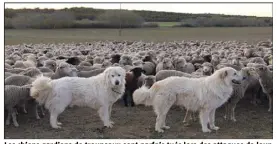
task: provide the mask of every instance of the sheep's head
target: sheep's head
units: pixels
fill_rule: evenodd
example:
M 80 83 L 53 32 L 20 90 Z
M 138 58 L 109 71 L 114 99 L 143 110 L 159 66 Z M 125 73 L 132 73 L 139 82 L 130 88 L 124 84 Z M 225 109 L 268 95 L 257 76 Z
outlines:
M 44 63 L 44 67 L 46 67 L 54 71 L 56 70 L 57 66 L 56 62 L 53 60 L 48 59 L 50 60 L 45 60 Z
M 163 68 L 163 69 L 168 70 L 173 69 L 173 65 L 171 59 L 167 58 L 166 58 L 162 60 Z
M 124 56 L 121 56 L 119 63 L 121 65 L 132 65 L 132 61 L 131 57 L 127 55 L 122 55 Z
M 213 65 L 211 64 L 212 63 L 206 62 L 202 64 L 203 71 L 203 75 L 211 75 L 214 71 Z

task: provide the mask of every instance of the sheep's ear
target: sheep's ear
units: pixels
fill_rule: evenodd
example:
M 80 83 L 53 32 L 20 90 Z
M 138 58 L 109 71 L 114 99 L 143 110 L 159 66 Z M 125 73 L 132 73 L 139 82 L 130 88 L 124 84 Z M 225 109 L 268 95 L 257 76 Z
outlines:
M 220 74 L 220 78 L 223 79 L 228 75 L 228 73 L 226 69 L 224 72 L 223 70 Z

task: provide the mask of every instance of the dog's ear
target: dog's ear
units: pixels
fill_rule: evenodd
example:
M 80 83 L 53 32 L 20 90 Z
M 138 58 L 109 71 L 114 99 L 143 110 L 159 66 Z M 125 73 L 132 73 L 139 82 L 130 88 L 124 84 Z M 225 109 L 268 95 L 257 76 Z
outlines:
M 226 69 L 224 72 L 223 70 L 220 74 L 220 78 L 223 79 L 228 75 L 228 73 Z

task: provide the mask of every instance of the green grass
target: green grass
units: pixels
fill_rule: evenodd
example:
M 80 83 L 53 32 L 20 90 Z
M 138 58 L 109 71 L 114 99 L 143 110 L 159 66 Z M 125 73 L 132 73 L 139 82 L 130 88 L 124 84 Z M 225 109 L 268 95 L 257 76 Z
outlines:
M 223 40 L 233 40 L 253 42 L 255 43 L 262 40 L 272 39 L 272 27 L 258 27 L 236 28 L 167 28 L 164 27 L 160 28 L 152 28 L 130 29 L 122 29 L 122 36 L 118 36 L 118 29 L 52 29 L 48 30 L 30 29 L 19 30 L 15 29 L 11 29 L 5 30 L 5 45 L 19 44 L 26 43 L 57 43 L 64 42 L 62 43 L 79 42 L 87 42 L 101 40 L 127 40 L 134 41 L 132 40 L 140 41 L 138 40 L 158 42 L 169 41 L 196 40 L 218 41 Z
M 157 24 L 161 27 L 171 27 L 178 24 L 180 22 L 156 22 L 154 23 L 159 23 Z

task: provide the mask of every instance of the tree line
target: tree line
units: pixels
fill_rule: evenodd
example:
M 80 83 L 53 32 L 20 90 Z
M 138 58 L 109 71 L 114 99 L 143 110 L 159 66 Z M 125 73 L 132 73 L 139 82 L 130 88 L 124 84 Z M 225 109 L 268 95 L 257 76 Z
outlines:
M 173 27 L 239 27 L 256 26 L 263 27 L 272 26 L 273 22 L 272 17 L 265 17 L 245 16 L 213 14 L 195 14 L 185 13 L 163 12 L 152 11 L 136 10 L 115 10 L 99 9 L 79 7 L 75 7 L 73 8 L 66 8 L 57 10 L 55 9 L 41 9 L 37 8 L 33 9 L 5 9 L 4 13 L 5 17 L 5 28 L 15 28 L 19 29 L 28 28 L 47 29 L 58 28 L 120 28 L 118 27 L 127 28 L 156 27 L 159 27 L 158 22 L 179 22 Z

